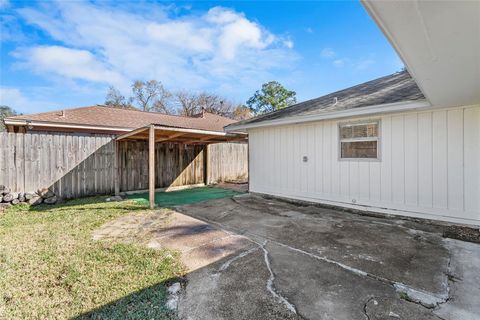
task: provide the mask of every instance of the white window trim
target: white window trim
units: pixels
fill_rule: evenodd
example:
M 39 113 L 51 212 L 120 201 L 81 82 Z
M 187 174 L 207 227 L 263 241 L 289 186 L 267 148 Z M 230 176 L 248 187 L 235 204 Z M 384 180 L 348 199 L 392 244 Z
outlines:
M 338 161 L 350 161 L 373 162 L 381 162 L 381 120 L 377 119 L 373 120 L 369 119 L 370 120 L 363 120 L 344 122 L 339 122 L 337 130 L 338 134 Z M 341 142 L 361 142 L 364 141 L 377 141 L 377 158 L 342 158 Z M 348 125 L 368 125 L 370 124 L 377 124 L 377 137 L 352 138 L 348 138 L 344 139 L 341 138 L 341 127 Z

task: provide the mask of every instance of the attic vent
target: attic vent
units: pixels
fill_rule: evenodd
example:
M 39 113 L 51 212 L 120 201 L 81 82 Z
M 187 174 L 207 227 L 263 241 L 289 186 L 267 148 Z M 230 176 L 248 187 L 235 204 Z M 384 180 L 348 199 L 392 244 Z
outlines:
M 338 102 L 338 98 L 336 97 L 334 97 L 334 102 L 332 106 L 336 106 Z

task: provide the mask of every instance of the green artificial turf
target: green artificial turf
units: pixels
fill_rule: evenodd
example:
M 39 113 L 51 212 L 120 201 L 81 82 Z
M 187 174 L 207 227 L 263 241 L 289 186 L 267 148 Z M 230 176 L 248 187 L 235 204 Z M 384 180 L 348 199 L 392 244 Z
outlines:
M 161 207 L 170 207 L 216 199 L 231 197 L 235 195 L 241 194 L 241 192 L 215 187 L 199 187 L 195 188 L 168 192 L 156 192 L 155 197 L 155 203 Z M 128 198 L 142 203 L 148 202 L 148 193 L 137 194 L 129 195 Z

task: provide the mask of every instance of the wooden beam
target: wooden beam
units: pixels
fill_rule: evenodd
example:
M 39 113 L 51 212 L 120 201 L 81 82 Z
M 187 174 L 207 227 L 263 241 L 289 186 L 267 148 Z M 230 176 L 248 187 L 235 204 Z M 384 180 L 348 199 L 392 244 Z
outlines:
M 190 144 L 199 142 L 203 142 L 207 140 L 212 139 L 219 138 L 215 136 L 205 136 L 203 137 L 202 137 L 186 141 L 183 142 L 186 144 Z
M 185 133 L 181 132 L 183 133 L 177 133 L 170 135 L 166 137 L 162 137 L 156 140 L 155 142 L 165 142 L 171 139 L 182 136 L 183 135 L 185 135 Z
M 141 127 L 143 128 L 139 128 L 124 134 L 117 137 L 116 140 L 121 140 L 123 139 L 142 132 L 148 130 L 149 127 Z
M 149 184 L 149 201 L 150 209 L 153 209 L 155 205 L 155 128 L 152 124 L 149 128 Z

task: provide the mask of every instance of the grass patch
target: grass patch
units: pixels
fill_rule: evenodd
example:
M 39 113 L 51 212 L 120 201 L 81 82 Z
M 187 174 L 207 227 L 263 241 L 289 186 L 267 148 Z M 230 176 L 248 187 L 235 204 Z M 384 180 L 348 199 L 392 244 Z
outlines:
M 110 319 L 168 319 L 173 316 L 164 307 L 166 296 L 166 284 L 170 279 L 180 276 L 184 270 L 176 253 L 165 250 L 153 250 L 134 244 L 92 240 L 92 232 L 106 222 L 134 211 L 147 212 L 144 205 L 134 201 L 112 202 L 105 202 L 103 197 L 94 197 L 75 200 L 54 206 L 43 205 L 35 207 L 21 206 L 12 207 L 0 214 L 0 319 L 60 319 L 73 318 Z
M 407 293 L 405 292 L 401 292 L 399 293 L 400 299 L 402 299 L 408 301 L 410 301 L 410 299 Z

